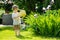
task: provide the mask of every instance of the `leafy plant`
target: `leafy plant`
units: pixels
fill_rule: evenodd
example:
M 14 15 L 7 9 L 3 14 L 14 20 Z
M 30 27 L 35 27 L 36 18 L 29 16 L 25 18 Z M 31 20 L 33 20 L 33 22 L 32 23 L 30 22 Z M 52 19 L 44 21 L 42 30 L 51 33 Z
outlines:
M 56 11 L 57 10 L 50 10 L 46 12 L 45 15 L 43 15 L 37 14 L 37 17 L 34 16 L 34 12 L 33 14 L 31 13 L 27 18 L 26 16 L 25 22 L 29 24 L 33 30 L 35 34 L 36 33 L 40 35 L 55 36 L 60 36 L 60 14 L 59 16 L 60 12 L 59 13 L 60 10 Z

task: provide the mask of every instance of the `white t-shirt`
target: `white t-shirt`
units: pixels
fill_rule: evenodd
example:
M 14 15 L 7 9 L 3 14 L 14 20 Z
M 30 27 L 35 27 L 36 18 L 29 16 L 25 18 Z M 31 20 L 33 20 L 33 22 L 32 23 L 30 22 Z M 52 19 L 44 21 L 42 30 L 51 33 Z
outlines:
M 20 23 L 20 17 L 18 17 L 19 15 L 18 11 L 17 13 L 13 13 L 12 16 L 13 21 L 13 25 L 19 25 Z

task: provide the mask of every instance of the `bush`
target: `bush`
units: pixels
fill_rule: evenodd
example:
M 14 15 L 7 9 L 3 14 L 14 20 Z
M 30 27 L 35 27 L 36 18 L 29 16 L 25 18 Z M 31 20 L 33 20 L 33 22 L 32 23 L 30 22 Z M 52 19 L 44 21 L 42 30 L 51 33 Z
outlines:
M 56 11 L 58 10 L 49 10 L 43 15 L 38 14 L 37 17 L 34 17 L 33 13 L 31 13 L 27 18 L 26 16 L 25 22 L 29 24 L 31 27 L 32 28 L 33 28 L 34 33 L 41 35 L 54 36 L 60 36 L 60 10 Z

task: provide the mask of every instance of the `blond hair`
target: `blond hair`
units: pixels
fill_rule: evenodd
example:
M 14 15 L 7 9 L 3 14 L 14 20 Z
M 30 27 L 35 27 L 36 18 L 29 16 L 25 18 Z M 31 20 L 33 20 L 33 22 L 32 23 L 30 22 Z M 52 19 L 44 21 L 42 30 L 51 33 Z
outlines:
M 14 10 L 19 7 L 17 5 L 13 5 L 12 8 Z

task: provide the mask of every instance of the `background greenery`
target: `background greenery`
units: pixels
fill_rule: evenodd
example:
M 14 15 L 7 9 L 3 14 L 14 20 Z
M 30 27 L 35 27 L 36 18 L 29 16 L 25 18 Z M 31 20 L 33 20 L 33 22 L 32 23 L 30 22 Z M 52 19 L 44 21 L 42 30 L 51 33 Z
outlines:
M 36 11 L 36 3 L 38 7 L 37 9 L 37 12 L 40 12 L 38 13 L 42 12 L 42 8 L 43 6 L 46 7 L 49 5 L 51 0 L 13 0 L 14 4 L 17 4 L 21 10 L 23 7 L 27 12 L 28 13 L 32 11 Z M 54 10 L 55 9 L 59 9 L 60 7 L 60 3 L 59 5 L 60 0 L 55 0 L 54 4 L 53 4 L 51 9 Z M 4 5 L 2 4 L 0 4 L 0 9 L 1 7 L 2 6 Z
M 14 0 L 14 1 L 18 6 L 19 4 L 19 8 L 23 8 L 28 11 L 36 11 L 35 6 L 36 8 L 36 3 L 38 7 L 37 11 L 39 12 L 42 12 L 42 8 L 43 6 L 46 7 L 49 5 L 51 0 Z M 60 3 L 59 5 L 60 0 L 55 0 L 55 3 L 53 4 L 51 9 L 53 10 L 54 9 L 59 9 L 60 7 Z

